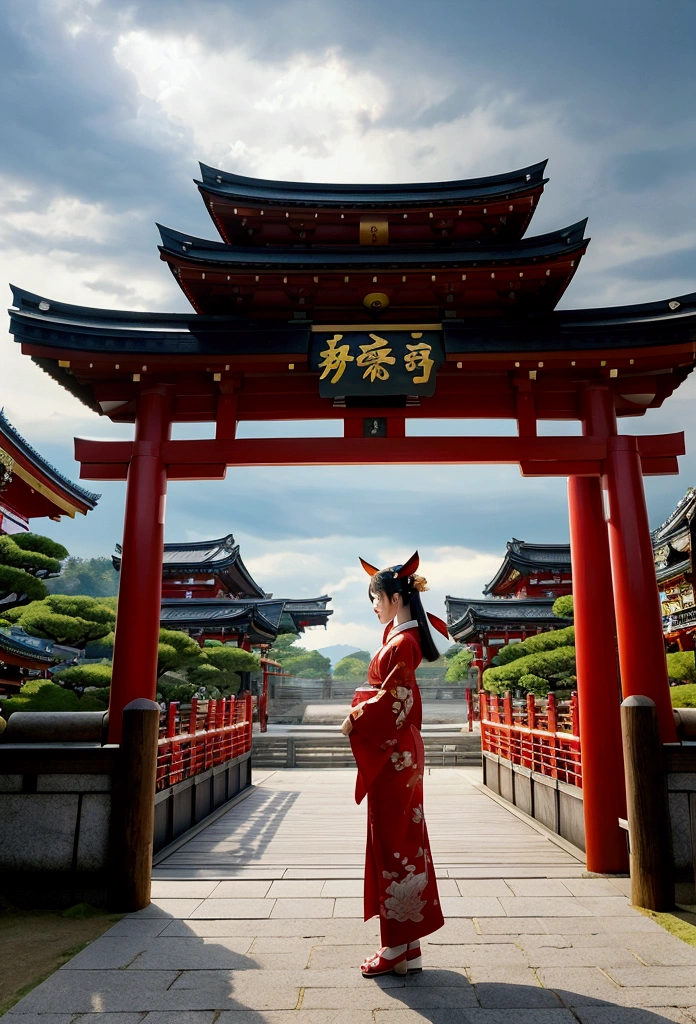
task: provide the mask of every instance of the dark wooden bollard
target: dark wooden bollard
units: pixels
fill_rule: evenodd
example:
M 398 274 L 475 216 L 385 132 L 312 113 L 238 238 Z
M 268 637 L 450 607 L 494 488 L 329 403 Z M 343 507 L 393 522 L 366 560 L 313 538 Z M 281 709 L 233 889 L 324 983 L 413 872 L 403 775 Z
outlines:
M 147 699 L 135 699 L 124 708 L 122 737 L 120 746 L 118 775 L 114 782 L 110 839 L 110 864 L 108 902 L 110 910 L 121 912 L 133 912 L 148 906 L 150 902 L 154 822 L 154 804 L 160 708 L 155 702 Z
M 668 797 L 656 705 L 649 697 L 634 695 L 624 700 L 621 706 L 621 715 L 630 846 L 631 901 L 634 905 L 655 911 L 666 911 L 674 906 L 673 865 Z

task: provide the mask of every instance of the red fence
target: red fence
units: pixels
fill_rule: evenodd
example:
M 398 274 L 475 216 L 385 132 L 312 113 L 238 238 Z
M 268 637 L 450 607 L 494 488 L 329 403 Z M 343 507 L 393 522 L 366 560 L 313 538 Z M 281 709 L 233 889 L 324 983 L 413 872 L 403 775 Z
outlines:
M 158 747 L 156 790 L 161 790 L 251 750 L 252 734 L 252 710 L 251 695 L 238 698 L 233 697 L 204 701 L 192 700 L 190 711 L 181 715 L 178 703 L 172 702 L 161 717 Z
M 483 692 L 480 697 L 482 751 L 497 755 L 540 774 L 580 787 L 582 783 L 581 751 L 579 733 L 577 694 L 572 694 L 569 704 L 558 705 L 554 695 L 550 693 L 543 706 L 537 706 L 533 695 L 529 694 L 524 705 L 514 704 L 509 693 L 503 698 Z

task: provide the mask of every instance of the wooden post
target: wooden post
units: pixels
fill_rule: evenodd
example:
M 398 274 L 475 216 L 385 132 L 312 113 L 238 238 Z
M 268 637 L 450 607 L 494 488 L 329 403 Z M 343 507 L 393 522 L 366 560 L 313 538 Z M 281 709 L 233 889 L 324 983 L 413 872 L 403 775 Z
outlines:
M 472 691 L 470 687 L 467 687 L 465 691 L 467 706 L 467 712 L 468 732 L 473 732 L 474 707 Z
M 674 906 L 673 863 L 667 789 L 656 704 L 649 698 L 641 695 L 632 695 L 622 702 L 621 711 L 630 849 L 631 896 L 634 905 L 655 911 L 666 911 Z
M 153 850 L 154 807 L 160 710 L 156 702 L 141 698 L 129 703 L 123 710 L 122 735 L 119 756 L 119 771 L 114 781 L 110 843 L 110 870 L 108 900 L 109 909 L 122 913 L 135 912 L 149 905 Z

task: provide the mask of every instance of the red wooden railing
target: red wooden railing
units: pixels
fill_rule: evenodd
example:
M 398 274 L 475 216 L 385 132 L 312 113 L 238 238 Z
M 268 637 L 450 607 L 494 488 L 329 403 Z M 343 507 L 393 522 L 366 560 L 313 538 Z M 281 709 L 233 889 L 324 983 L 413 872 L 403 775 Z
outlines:
M 251 695 L 202 701 L 192 698 L 190 713 L 180 713 L 178 702 L 172 702 L 161 716 L 158 749 L 156 790 L 161 790 L 251 750 L 252 734 L 252 712 Z
M 538 773 L 582 788 L 582 774 L 577 695 L 573 693 L 568 704 L 558 705 L 554 695 L 550 694 L 543 705 L 537 706 L 534 696 L 529 693 L 525 705 L 514 705 L 509 692 L 503 697 L 482 692 L 480 698 L 481 737 L 483 751 L 495 754 Z

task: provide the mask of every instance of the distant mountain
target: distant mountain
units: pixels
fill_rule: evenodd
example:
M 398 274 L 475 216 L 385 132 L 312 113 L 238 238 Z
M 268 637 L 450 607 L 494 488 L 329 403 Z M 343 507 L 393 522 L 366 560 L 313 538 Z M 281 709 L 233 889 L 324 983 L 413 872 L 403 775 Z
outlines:
M 360 650 L 359 647 L 341 644 L 337 644 L 326 648 L 319 649 L 318 653 L 330 659 L 333 668 L 338 661 L 347 656 Z

